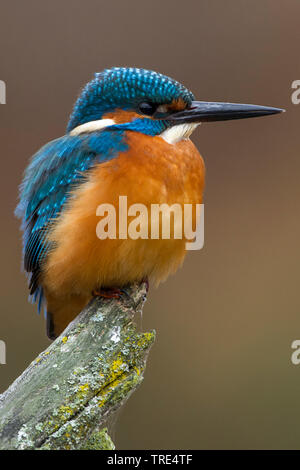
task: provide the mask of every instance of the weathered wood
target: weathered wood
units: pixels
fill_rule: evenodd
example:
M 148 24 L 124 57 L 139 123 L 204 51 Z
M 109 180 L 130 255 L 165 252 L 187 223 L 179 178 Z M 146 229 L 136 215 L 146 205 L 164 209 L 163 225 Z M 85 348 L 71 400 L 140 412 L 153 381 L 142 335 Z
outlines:
M 124 295 L 121 300 L 96 298 L 87 307 L 45 351 L 39 355 L 0 398 L 0 449 L 114 449 L 114 445 L 104 426 L 109 416 L 124 404 L 131 394 L 142 381 L 148 352 L 155 339 L 155 332 L 142 333 L 137 331 L 134 315 L 141 312 L 146 296 L 146 284 L 132 286 L 127 289 L 128 295 Z

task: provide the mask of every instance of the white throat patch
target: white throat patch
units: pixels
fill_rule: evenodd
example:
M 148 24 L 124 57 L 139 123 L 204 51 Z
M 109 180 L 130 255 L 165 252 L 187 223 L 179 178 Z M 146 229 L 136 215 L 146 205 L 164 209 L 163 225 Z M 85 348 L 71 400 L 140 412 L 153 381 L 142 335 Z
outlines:
M 200 123 L 192 123 L 190 124 L 181 124 L 173 126 L 167 129 L 160 134 L 160 138 L 161 136 L 166 142 L 170 144 L 174 144 L 178 142 L 183 139 L 188 139 L 192 133 Z
M 112 119 L 101 119 L 99 120 L 91 121 L 84 124 L 80 125 L 73 129 L 70 133 L 70 135 L 78 135 L 82 133 L 90 133 L 99 130 L 103 129 L 106 127 L 116 124 L 114 120 Z

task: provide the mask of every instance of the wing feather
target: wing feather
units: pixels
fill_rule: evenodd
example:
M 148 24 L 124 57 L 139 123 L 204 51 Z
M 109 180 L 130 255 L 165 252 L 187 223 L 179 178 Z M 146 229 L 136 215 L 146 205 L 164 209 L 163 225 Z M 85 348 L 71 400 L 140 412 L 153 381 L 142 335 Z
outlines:
M 47 240 L 47 234 L 53 222 L 62 212 L 66 202 L 70 197 L 71 191 L 83 182 L 88 175 L 88 171 L 95 165 L 113 158 L 120 152 L 127 150 L 124 133 L 119 130 L 112 131 L 108 129 L 103 131 L 73 136 L 67 135 L 48 143 L 33 156 L 25 172 L 24 178 L 20 188 L 20 194 L 19 203 L 16 209 L 16 215 L 22 219 L 24 258 L 24 267 L 28 274 L 31 301 L 38 302 L 39 311 L 43 302 L 43 291 L 39 281 L 41 270 L 49 251 L 53 248 Z

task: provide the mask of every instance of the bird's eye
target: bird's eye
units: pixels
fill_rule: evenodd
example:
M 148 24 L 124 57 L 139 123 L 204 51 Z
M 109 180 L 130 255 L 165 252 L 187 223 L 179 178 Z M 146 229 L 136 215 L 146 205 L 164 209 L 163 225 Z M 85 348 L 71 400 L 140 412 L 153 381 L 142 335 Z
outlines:
M 141 112 L 142 113 L 146 115 L 151 116 L 156 112 L 158 105 L 154 103 L 150 102 L 143 102 L 139 104 L 139 109 Z

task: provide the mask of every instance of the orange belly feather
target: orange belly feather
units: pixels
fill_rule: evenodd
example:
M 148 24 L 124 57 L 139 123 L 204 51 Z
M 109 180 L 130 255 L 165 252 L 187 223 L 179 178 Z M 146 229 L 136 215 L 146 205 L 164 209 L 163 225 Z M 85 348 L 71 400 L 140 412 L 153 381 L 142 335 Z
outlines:
M 96 210 L 100 204 L 109 203 L 118 208 L 119 195 L 127 195 L 128 205 L 142 203 L 150 210 L 151 204 L 191 204 L 202 203 L 204 184 L 204 163 L 194 144 L 189 140 L 183 140 L 175 144 L 169 144 L 159 137 L 146 136 L 138 133 L 128 132 L 129 151 L 121 154 L 116 158 L 95 167 L 90 173 L 87 180 L 74 193 L 74 197 L 69 199 L 67 206 L 55 224 L 48 238 L 55 243 L 55 248 L 49 255 L 42 276 L 42 282 L 47 302 L 47 309 L 51 312 L 56 334 L 59 334 L 90 300 L 92 291 L 101 287 L 117 287 L 147 278 L 157 284 L 176 271 L 183 261 L 185 254 L 185 239 L 154 239 L 112 239 L 100 240 L 96 234 L 96 227 L 99 221 Z

